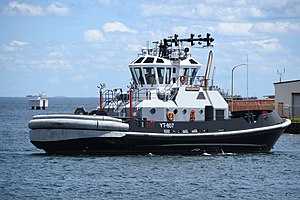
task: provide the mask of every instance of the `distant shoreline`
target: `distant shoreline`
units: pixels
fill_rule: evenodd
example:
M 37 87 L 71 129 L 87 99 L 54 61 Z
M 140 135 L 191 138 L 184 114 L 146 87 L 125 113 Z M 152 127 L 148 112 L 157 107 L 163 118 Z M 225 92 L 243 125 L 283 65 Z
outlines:
M 52 96 L 54 97 L 50 96 L 52 97 L 46 97 L 49 98 L 100 98 L 98 97 L 75 97 L 61 96 Z M 0 98 L 28 98 L 30 97 L 22 96 L 0 96 Z

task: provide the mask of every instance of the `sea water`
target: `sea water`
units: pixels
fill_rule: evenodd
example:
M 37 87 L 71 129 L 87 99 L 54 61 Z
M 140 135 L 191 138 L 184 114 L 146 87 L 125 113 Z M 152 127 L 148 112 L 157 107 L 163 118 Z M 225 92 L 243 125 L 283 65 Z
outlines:
M 300 199 L 300 135 L 283 134 L 270 153 L 258 154 L 222 154 L 194 156 L 170 155 L 160 156 L 151 154 L 144 156 L 139 155 L 133 156 L 69 156 L 47 155 L 41 150 L 35 148 L 29 141 L 29 133 L 28 122 L 35 114 L 62 113 L 73 113 L 77 107 L 85 107 L 88 111 L 97 108 L 99 99 L 95 98 L 49 98 L 49 107 L 44 110 L 31 110 L 26 98 L 0 98 L 0 199 L 136 199 L 251 199 Z

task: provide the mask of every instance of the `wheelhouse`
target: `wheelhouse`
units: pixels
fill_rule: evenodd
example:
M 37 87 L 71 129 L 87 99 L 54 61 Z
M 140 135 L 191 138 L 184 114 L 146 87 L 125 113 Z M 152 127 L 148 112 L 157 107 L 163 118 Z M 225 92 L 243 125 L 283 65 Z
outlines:
M 197 77 L 197 74 L 201 67 L 201 64 L 196 61 L 190 57 L 183 60 L 171 60 L 155 56 L 151 56 L 145 55 L 147 56 L 140 56 L 133 61 L 129 66 L 133 82 L 133 83 L 139 87 L 143 87 L 164 86 L 172 84 L 177 84 L 190 85 L 194 85 Z

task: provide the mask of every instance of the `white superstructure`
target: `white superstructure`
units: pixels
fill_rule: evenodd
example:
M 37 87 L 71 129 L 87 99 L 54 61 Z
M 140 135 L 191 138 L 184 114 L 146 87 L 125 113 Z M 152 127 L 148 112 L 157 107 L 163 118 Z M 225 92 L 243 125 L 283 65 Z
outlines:
M 205 41 L 208 47 L 213 40 L 208 33 L 206 38 L 193 39 L 194 35 L 187 39 L 178 39 L 176 35 L 172 38 L 160 42 L 155 42 L 154 48 L 147 47 L 142 49 L 142 52 L 129 66 L 133 82 L 132 87 L 132 99 L 133 115 L 139 118 L 146 118 L 150 120 L 165 121 L 169 119 L 171 121 L 186 121 L 195 120 L 199 121 L 223 119 L 228 119 L 228 105 L 218 91 L 211 90 L 206 84 L 209 77 L 209 70 L 207 70 L 207 77 L 198 75 L 202 65 L 189 54 L 189 47 L 183 46 L 183 42 L 191 42 L 191 46 L 196 41 Z M 112 95 L 107 95 L 107 90 L 103 97 L 109 97 L 104 99 L 106 103 L 103 109 L 108 111 L 110 115 L 114 113 L 119 116 L 128 116 L 130 106 L 128 101 L 129 95 L 124 94 L 120 95 L 122 92 L 110 91 Z M 206 68 L 209 69 L 211 64 L 212 58 L 212 50 L 209 54 L 209 66 Z
M 40 109 L 46 109 L 44 108 L 48 107 L 48 100 L 45 92 L 43 92 L 33 96 L 28 96 L 29 100 L 28 98 L 29 105 L 33 111 L 34 108 L 35 109 L 39 110 Z

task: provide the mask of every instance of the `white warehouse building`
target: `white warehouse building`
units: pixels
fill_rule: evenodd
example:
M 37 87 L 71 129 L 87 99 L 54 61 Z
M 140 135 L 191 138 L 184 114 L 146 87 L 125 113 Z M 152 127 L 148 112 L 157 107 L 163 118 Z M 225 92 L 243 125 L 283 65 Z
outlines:
M 275 110 L 283 117 L 300 117 L 300 80 L 293 80 L 289 81 L 279 82 L 274 83 L 275 89 Z

